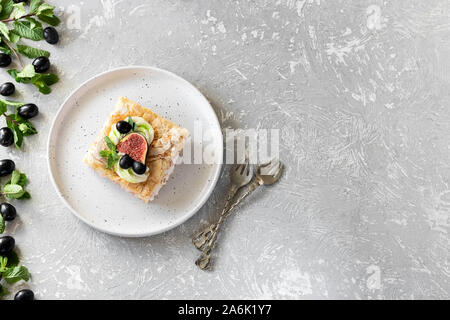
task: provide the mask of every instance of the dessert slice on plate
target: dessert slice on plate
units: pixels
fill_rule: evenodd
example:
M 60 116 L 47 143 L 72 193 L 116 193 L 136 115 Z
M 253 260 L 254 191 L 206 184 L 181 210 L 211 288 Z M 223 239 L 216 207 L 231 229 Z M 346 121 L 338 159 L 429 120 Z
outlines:
M 118 102 L 115 109 L 106 122 L 96 141 L 93 142 L 84 158 L 84 162 L 96 171 L 119 185 L 123 188 L 146 202 L 153 200 L 161 188 L 167 181 L 173 170 L 180 153 L 189 135 L 188 130 L 180 127 L 149 110 L 122 96 Z

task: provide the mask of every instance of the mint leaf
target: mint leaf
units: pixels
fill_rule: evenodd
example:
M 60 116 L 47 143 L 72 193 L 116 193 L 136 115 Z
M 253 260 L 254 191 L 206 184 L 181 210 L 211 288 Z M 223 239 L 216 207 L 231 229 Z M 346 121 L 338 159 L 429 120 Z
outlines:
M 0 273 L 5 271 L 7 268 L 8 261 L 8 257 L 6 257 L 0 256 Z
M 22 187 L 18 186 L 22 189 L 19 192 L 15 193 L 13 193 L 5 194 L 6 197 L 10 199 L 24 199 L 24 196 L 26 192 L 24 191 Z
M 19 258 L 16 252 L 14 251 L 13 251 L 3 258 L 5 258 L 7 262 L 5 266 L 9 268 L 14 267 L 19 265 Z
M 53 26 L 57 26 L 60 22 L 60 19 L 54 15 L 54 11 L 55 7 L 45 3 L 43 3 L 38 7 L 37 12 L 37 16 L 40 20 Z
M 9 294 L 8 290 L 5 288 L 0 284 L 0 297 Z
M 17 198 L 17 200 L 21 200 L 30 199 L 31 197 L 30 193 L 27 191 L 25 191 L 23 195 Z
M 32 13 L 36 13 L 38 9 L 39 5 L 40 6 L 42 2 L 41 0 L 32 0 L 30 3 L 30 7 L 29 12 Z
M 28 136 L 33 135 L 37 133 L 37 131 L 35 128 L 29 121 L 25 120 L 24 121 L 24 122 L 19 124 L 18 127 L 18 128 L 22 133 L 24 136 Z
M 55 9 L 55 6 L 49 5 L 51 4 L 43 3 L 38 7 L 37 12 L 39 14 L 53 14 L 53 10 Z
M 26 65 L 22 71 L 17 74 L 17 77 L 22 78 L 31 78 L 35 76 L 36 74 L 34 67 L 32 64 L 28 64 L 30 65 Z
M 17 69 L 9 69 L 7 72 L 18 82 L 20 82 L 20 78 L 17 76 L 19 72 Z
M 19 35 L 12 30 L 9 34 L 10 40 L 12 43 L 17 44 L 17 42 L 21 39 L 20 35 Z
M 42 28 L 42 24 L 38 21 L 31 17 L 26 17 L 25 19 L 30 23 L 30 27 L 31 29 L 38 28 Z
M 46 95 L 51 93 L 51 89 L 44 81 L 40 80 L 35 80 L 31 82 L 38 88 L 38 89 L 41 93 Z
M 15 33 L 24 38 L 36 41 L 43 40 L 43 31 L 42 27 L 36 27 L 32 28 L 32 24 L 28 21 L 24 21 L 23 20 L 19 21 L 14 21 L 13 25 L 14 29 L 13 29 Z
M 108 147 L 111 151 L 116 151 L 116 145 L 111 141 L 109 137 L 104 137 L 104 139 Z
M 21 73 L 21 72 L 16 69 L 9 69 L 7 72 L 17 81 L 15 82 L 22 83 L 29 83 L 31 82 L 31 78 L 29 77 L 22 77 L 18 75 Z
M 24 189 L 27 183 L 27 176 L 23 173 L 20 172 L 16 170 L 14 170 L 11 177 L 10 181 L 9 181 L 4 185 L 3 190 L 5 197 L 12 199 L 28 199 L 31 197 L 29 193 Z
M 28 270 L 26 267 L 22 266 L 18 266 L 7 269 L 6 271 L 2 272 L 2 277 L 9 284 L 17 282 L 21 280 L 23 280 L 27 281 L 30 279 L 30 275 Z
M 38 88 L 41 93 L 46 94 L 50 94 L 51 90 L 50 86 L 53 84 L 58 82 L 59 80 L 58 76 L 54 74 L 49 73 L 47 74 L 37 74 L 31 78 L 31 82 Z
M 133 120 L 131 116 L 127 118 L 127 120 L 130 125 L 131 125 L 132 131 L 136 131 L 136 124 Z
M 29 58 L 34 59 L 32 58 L 37 58 L 41 56 L 49 57 L 50 55 L 50 53 L 48 51 L 36 48 L 31 47 L 26 45 L 17 45 L 17 51 L 22 54 L 23 54 Z
M 11 55 L 12 52 L 11 51 L 3 42 L 1 43 L 0 44 L 0 51 L 7 54 Z
M 110 153 L 110 151 L 106 150 L 101 150 L 99 153 L 100 156 L 103 157 L 108 157 L 108 156 Z
M 34 85 L 38 88 L 41 93 L 46 94 L 50 94 L 51 90 L 50 86 L 55 83 L 56 83 L 60 80 L 59 79 L 57 75 L 48 73 L 49 74 L 36 74 L 30 79 L 33 84 Z M 28 81 L 23 78 L 18 82 L 26 81 Z
M 6 24 L 0 21 L 0 34 L 5 38 L 8 40 L 10 40 L 9 33 L 10 31 Z
M 6 112 L 7 110 L 7 106 L 5 102 L 4 104 L 4 102 L 0 100 L 0 114 L 2 114 Z
M 25 103 L 23 102 L 12 101 L 3 99 L 0 98 L 0 103 L 3 103 L 8 106 L 19 107 L 25 105 Z
M 107 150 L 103 150 L 99 152 L 100 156 L 103 157 L 107 158 L 107 167 L 105 168 L 109 169 L 113 167 L 115 163 L 119 160 L 119 156 L 116 151 Z
M 55 74 L 50 73 L 46 73 L 44 74 L 37 74 L 35 77 L 39 76 L 39 79 L 43 81 L 49 86 L 50 86 L 58 82 L 59 81 L 59 77 Z
M 23 191 L 23 187 L 17 184 L 8 184 L 4 186 L 4 188 L 3 192 L 7 195 L 17 194 L 22 192 Z
M 37 17 L 42 21 L 52 26 L 58 26 L 60 23 L 60 19 L 57 17 L 53 15 L 48 15 L 38 14 Z
M 17 82 L 22 83 L 31 83 L 37 87 L 41 93 L 46 94 L 50 94 L 51 90 L 50 86 L 58 82 L 59 78 L 56 74 L 48 73 L 42 74 L 36 73 L 33 65 L 29 64 L 30 65 L 25 66 L 23 70 L 19 72 L 17 69 L 11 69 L 7 71 Z M 47 51 L 42 50 L 33 48 L 28 46 L 24 46 L 18 45 L 18 48 L 21 48 L 21 52 L 27 55 L 33 56 L 50 55 Z
M 19 130 L 18 130 L 17 126 L 14 126 L 13 134 L 14 136 L 14 143 L 17 149 L 20 149 L 21 145 L 22 147 L 23 139 L 23 135 L 21 131 Z
M 8 119 L 7 120 L 7 127 L 11 129 L 13 131 L 14 139 L 14 143 L 17 149 L 20 149 L 21 145 L 22 147 L 23 139 L 23 135 L 21 131 L 19 130 L 17 126 Z
M 11 179 L 9 183 L 10 184 L 18 184 L 18 183 L 20 179 L 20 172 L 16 170 L 14 170 L 12 174 Z
M 10 118 L 11 115 L 10 114 L 6 120 L 7 126 L 7 127 L 11 129 L 13 132 L 14 138 L 14 142 L 17 149 L 20 149 L 21 146 L 23 141 L 23 136 L 22 132 L 18 129 L 16 124 L 11 121 Z
M 111 169 L 114 166 L 115 162 L 114 158 L 112 157 L 108 157 L 107 160 L 108 161 L 107 164 L 107 169 Z
M 23 137 L 33 135 L 37 133 L 36 128 L 28 120 L 21 117 L 17 114 L 10 114 L 6 115 L 6 119 L 7 127 L 11 129 L 13 132 L 14 137 L 14 141 L 16 148 L 20 149 L 23 142 Z M 2 101 L 8 103 L 6 104 L 12 103 L 20 107 L 21 103 L 10 102 L 10 101 L 0 99 L 0 107 Z
M 25 15 L 26 15 L 26 10 L 23 2 L 19 2 L 21 3 L 15 3 L 14 5 L 14 9 L 13 16 L 11 16 L 15 19 L 19 19 Z
M 3 217 L 0 213 L 0 234 L 2 234 L 5 230 L 5 222 Z
M 117 153 L 116 149 L 116 145 L 111 141 L 109 137 L 104 137 L 104 139 L 107 145 L 110 150 L 103 150 L 99 153 L 101 157 L 106 157 L 107 159 L 107 169 L 109 169 L 113 167 L 115 163 L 119 160 L 119 156 Z
M 11 184 L 17 184 L 23 187 L 28 183 L 26 174 L 19 172 L 21 171 L 15 170 L 14 170 L 12 174 L 11 178 L 6 184 L 6 185 Z
M 14 4 L 13 0 L 2 0 L 0 3 L 2 10 L 0 14 L 0 20 L 8 19 L 10 16 L 14 8 Z

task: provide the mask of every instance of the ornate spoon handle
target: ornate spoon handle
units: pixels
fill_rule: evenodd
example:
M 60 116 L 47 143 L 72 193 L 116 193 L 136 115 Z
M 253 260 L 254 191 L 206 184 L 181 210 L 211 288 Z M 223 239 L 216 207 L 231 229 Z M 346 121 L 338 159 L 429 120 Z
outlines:
M 217 237 L 221 227 L 226 219 L 237 206 L 258 187 L 262 184 L 256 179 L 250 186 L 244 194 L 240 196 L 240 198 L 227 210 L 222 214 L 214 229 L 212 229 L 209 237 L 209 241 L 201 247 L 204 248 L 202 253 L 200 257 L 196 260 L 195 264 L 203 270 L 210 269 L 211 265 L 211 253 L 215 246 L 217 239 Z
M 235 195 L 238 189 L 237 185 L 232 185 L 229 192 L 223 209 L 218 221 L 217 222 L 210 225 L 201 232 L 200 232 L 195 236 L 194 237 L 192 241 L 194 245 L 197 249 L 202 250 L 204 246 L 211 238 L 217 228 L 217 226 L 223 219 L 224 214 L 226 213 L 230 205 L 231 201 Z

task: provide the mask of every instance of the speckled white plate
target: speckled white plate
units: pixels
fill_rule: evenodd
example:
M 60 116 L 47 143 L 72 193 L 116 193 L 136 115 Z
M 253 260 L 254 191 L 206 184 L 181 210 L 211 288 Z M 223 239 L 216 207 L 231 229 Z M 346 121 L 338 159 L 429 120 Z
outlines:
M 199 210 L 208 198 L 216 184 L 220 173 L 223 153 L 223 141 L 219 122 L 210 104 L 196 88 L 183 79 L 167 71 L 150 67 L 133 67 L 115 69 L 98 75 L 85 82 L 69 96 L 60 108 L 53 122 L 48 141 L 48 162 L 51 178 L 58 194 L 70 211 L 87 224 L 99 230 L 110 234 L 129 237 L 140 237 L 154 235 L 178 226 Z M 194 121 L 202 124 L 203 132 L 208 131 L 213 141 L 215 164 L 180 164 L 176 166 L 173 174 L 154 201 L 146 204 L 107 179 L 100 176 L 83 163 L 82 159 L 89 146 L 94 140 L 120 96 L 125 96 L 150 109 L 194 133 Z M 193 147 L 188 143 L 186 147 Z

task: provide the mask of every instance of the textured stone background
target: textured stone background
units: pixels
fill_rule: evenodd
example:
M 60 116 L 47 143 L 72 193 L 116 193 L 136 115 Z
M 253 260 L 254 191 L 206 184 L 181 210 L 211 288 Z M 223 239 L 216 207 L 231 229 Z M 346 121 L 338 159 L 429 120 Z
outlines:
M 54 65 L 62 79 L 50 96 L 41 96 L 25 85 L 17 85 L 25 99 L 37 102 L 43 112 L 36 121 L 40 134 L 27 140 L 24 153 L 0 148 L 1 158 L 11 157 L 31 178 L 32 201 L 17 205 L 21 219 L 8 227 L 8 232 L 15 236 L 24 262 L 33 274 L 29 285 L 40 299 L 151 298 L 313 298 L 375 299 L 449 298 L 450 284 L 449 248 L 450 170 L 450 93 L 450 5 L 448 1 L 377 1 L 264 0 L 242 1 L 206 0 L 162 0 L 158 1 L 90 0 L 73 5 L 71 0 L 54 2 L 64 8 L 63 25 L 59 28 L 62 40 L 55 48 L 43 43 L 42 48 L 50 48 Z M 50 184 L 46 166 L 46 141 L 50 124 L 62 100 L 84 80 L 102 71 L 131 64 L 153 65 L 175 72 L 193 83 L 211 100 L 224 128 L 280 128 L 282 157 L 288 170 L 278 185 L 253 195 L 230 222 L 221 240 L 215 272 L 201 272 L 192 264 L 198 254 L 189 241 L 200 224 L 212 219 L 228 180 L 226 170 L 212 197 L 198 214 L 178 229 L 146 239 L 122 239 L 99 233 L 80 222 L 65 209 Z M 7 81 L 8 75 L 2 71 L 1 81 Z

